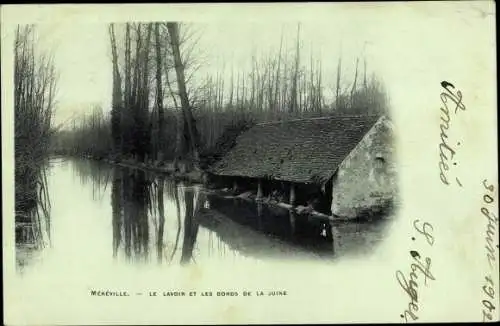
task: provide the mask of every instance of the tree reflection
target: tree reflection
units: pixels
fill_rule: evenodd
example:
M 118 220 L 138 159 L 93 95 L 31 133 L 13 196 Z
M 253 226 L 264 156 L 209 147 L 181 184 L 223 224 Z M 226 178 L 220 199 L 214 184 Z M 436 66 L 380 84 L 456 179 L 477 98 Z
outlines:
M 112 221 L 113 231 L 113 255 L 115 259 L 123 252 L 125 259 L 130 262 L 146 261 L 149 259 L 150 245 L 154 247 L 157 262 L 170 264 L 175 259 L 177 252 L 180 252 L 181 265 L 193 261 L 193 251 L 197 237 L 198 227 L 195 217 L 198 205 L 195 201 L 196 194 L 194 189 L 185 188 L 173 180 L 168 179 L 163 176 L 148 175 L 145 171 L 116 168 L 113 173 L 111 190 Z M 168 220 L 169 213 L 165 202 L 173 203 L 176 211 L 176 218 Z
M 34 253 L 43 249 L 50 244 L 51 228 L 50 211 L 51 209 L 46 172 L 47 166 L 43 165 L 37 167 L 16 165 L 15 186 L 15 233 L 16 257 L 17 267 L 22 269 L 27 264 Z
M 198 209 L 200 206 L 198 202 L 195 208 L 194 205 L 194 193 L 192 189 L 186 189 L 184 190 L 185 206 L 184 231 L 184 237 L 183 241 L 181 259 L 180 261 L 182 265 L 190 263 L 193 259 L 193 251 L 197 236 L 199 227 L 199 223 L 195 217 L 195 209 Z
M 149 253 L 149 245 L 150 237 L 149 232 L 148 209 L 151 202 L 150 198 L 152 183 L 147 177 L 145 172 L 140 170 L 125 170 L 121 173 L 117 168 L 114 173 L 112 190 L 113 228 L 113 256 L 116 257 L 121 243 L 123 241 L 125 256 L 128 261 L 147 261 Z
M 99 199 L 105 191 L 110 179 L 113 175 L 112 169 L 110 169 L 110 166 L 105 163 L 94 161 L 80 159 L 76 159 L 72 161 L 73 172 L 79 179 L 82 185 L 90 183 L 92 184 L 92 198 L 95 200 Z
M 121 236 L 122 224 L 123 226 L 122 219 L 123 210 L 122 195 L 122 171 L 119 169 L 114 169 L 113 172 L 112 191 L 111 195 L 112 211 L 113 240 L 113 257 L 116 258 L 118 253 L 118 249 L 122 240 Z
M 164 201 L 164 185 L 165 181 L 163 177 L 160 177 L 158 181 L 157 194 L 157 204 L 159 219 L 158 224 L 157 247 L 157 253 L 158 263 L 162 263 L 163 253 L 163 249 L 164 245 L 163 242 L 165 222 Z
M 173 250 L 170 257 L 170 261 L 172 261 L 178 248 L 179 238 L 180 240 L 181 226 L 181 219 L 180 202 L 178 192 L 177 184 L 173 182 L 170 183 L 171 187 L 168 188 L 173 196 L 175 201 L 176 210 L 177 224 L 177 228 L 176 237 Z

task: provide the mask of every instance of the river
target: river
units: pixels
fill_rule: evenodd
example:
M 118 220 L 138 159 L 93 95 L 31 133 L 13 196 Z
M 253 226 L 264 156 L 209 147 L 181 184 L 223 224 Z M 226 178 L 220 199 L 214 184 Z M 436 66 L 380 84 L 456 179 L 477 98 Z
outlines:
M 42 264 L 48 264 L 55 267 L 71 265 L 75 268 L 116 264 L 124 267 L 132 265 L 138 266 L 204 264 L 218 260 L 236 262 L 251 259 L 262 261 L 308 260 L 326 263 L 348 256 L 371 253 L 384 237 L 390 217 L 376 222 L 342 224 L 333 226 L 327 221 L 297 215 L 279 207 L 271 207 L 240 199 L 227 199 L 213 195 L 201 186 L 175 181 L 159 175 L 135 169 L 126 169 L 95 161 L 64 158 L 53 158 L 46 170 L 48 197 L 50 201 L 45 218 L 38 224 L 38 245 L 28 240 L 28 226 L 19 226 L 17 232 L 23 233 L 24 237 L 16 236 L 16 258 L 18 271 L 21 275 L 36 270 Z

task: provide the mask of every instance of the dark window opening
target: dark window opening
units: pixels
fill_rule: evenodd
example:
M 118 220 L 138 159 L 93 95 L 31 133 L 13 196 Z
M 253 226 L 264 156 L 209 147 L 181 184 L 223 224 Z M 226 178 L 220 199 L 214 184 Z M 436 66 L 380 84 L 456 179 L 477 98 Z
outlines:
M 385 169 L 385 159 L 383 157 L 379 157 L 379 156 L 375 158 L 374 168 L 378 173 L 382 173 Z

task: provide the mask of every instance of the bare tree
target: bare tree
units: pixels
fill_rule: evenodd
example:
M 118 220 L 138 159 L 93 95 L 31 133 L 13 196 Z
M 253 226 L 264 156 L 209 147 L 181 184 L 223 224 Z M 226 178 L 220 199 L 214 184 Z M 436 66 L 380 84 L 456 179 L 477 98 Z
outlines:
M 298 91 L 297 87 L 298 85 L 299 71 L 299 65 L 300 59 L 299 55 L 300 47 L 299 49 L 300 27 L 300 22 L 297 27 L 296 51 L 295 60 L 295 64 L 293 81 L 292 88 L 290 112 L 296 112 L 298 109 L 297 96 Z
M 112 53 L 113 73 L 113 85 L 112 108 L 111 112 L 112 118 L 111 126 L 112 128 L 113 148 L 115 153 L 118 153 L 122 150 L 121 145 L 121 131 L 120 126 L 122 110 L 122 100 L 121 77 L 118 65 L 118 57 L 115 33 L 114 24 L 109 24 L 109 31 L 111 46 Z
M 165 126 L 163 106 L 163 99 L 162 74 L 162 62 L 161 43 L 159 27 L 159 23 L 155 23 L 155 38 L 156 60 L 156 104 L 155 104 L 158 114 L 158 138 L 159 146 L 157 155 L 156 159 L 162 161 L 165 149 L 164 142 Z
M 278 111 L 278 92 L 280 85 L 279 81 L 281 64 L 282 49 L 283 43 L 283 29 L 281 32 L 281 37 L 279 50 L 278 55 L 278 60 L 276 72 L 275 76 L 275 80 L 274 99 L 273 104 L 275 108 L 275 111 Z
M 187 126 L 189 137 L 190 150 L 193 156 L 194 164 L 195 169 L 199 169 L 199 163 L 198 140 L 196 134 L 196 127 L 189 102 L 187 94 L 185 82 L 184 67 L 181 58 L 179 46 L 179 40 L 178 23 L 172 22 L 174 23 L 167 23 L 167 27 L 169 33 L 174 60 L 180 99 L 185 123 Z
M 355 91 L 356 91 L 356 85 L 357 81 L 358 71 L 359 58 L 356 58 L 355 74 L 353 83 L 351 91 L 351 103 L 352 103 Z
M 15 33 L 14 48 L 14 147 L 15 169 L 15 212 L 16 232 L 18 223 L 30 223 L 33 227 L 30 236 L 16 233 L 16 242 L 32 242 L 38 247 L 44 247 L 45 241 L 41 220 L 45 218 L 46 228 L 46 235 L 50 237 L 50 217 L 48 211 L 50 207 L 50 202 L 47 190 L 47 179 L 44 167 L 53 141 L 53 135 L 56 130 L 52 124 L 52 118 L 56 103 L 57 82 L 58 78 L 52 57 L 40 52 L 36 46 L 37 38 L 35 25 L 18 26 Z

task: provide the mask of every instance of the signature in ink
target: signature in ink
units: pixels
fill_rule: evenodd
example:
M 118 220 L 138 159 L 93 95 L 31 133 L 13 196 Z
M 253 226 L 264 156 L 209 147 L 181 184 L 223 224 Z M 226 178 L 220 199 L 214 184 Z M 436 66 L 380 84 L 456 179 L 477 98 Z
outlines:
M 410 255 L 412 259 L 409 276 L 405 276 L 403 272 L 399 270 L 396 273 L 396 278 L 400 286 L 409 297 L 410 300 L 408 306 L 400 316 L 407 323 L 410 317 L 413 321 L 418 319 L 417 313 L 419 310 L 419 282 L 423 278 L 424 285 L 427 286 L 429 280 L 436 280 L 431 271 L 431 263 L 432 261 L 430 257 L 423 258 L 419 252 L 415 250 L 411 250 Z M 418 234 L 423 235 L 427 243 L 431 246 L 434 244 L 433 228 L 431 224 L 427 222 L 422 223 L 421 225 L 420 220 L 415 220 L 413 225 Z M 415 236 L 411 239 L 415 241 Z
M 457 150 L 450 144 L 450 140 L 448 134 L 451 120 L 449 104 L 455 105 L 454 112 L 455 116 L 460 111 L 465 111 L 466 107 L 462 102 L 462 94 L 460 90 L 455 91 L 454 93 L 455 87 L 451 82 L 444 81 L 440 84 L 444 90 L 440 95 L 441 101 L 443 105 L 440 109 L 441 113 L 440 131 L 440 137 L 441 141 L 438 146 L 439 150 L 439 161 L 440 179 L 442 183 L 448 186 L 450 183 L 449 178 L 447 174 L 450 169 L 449 161 L 454 165 L 458 164 L 453 160 Z M 457 176 L 455 179 L 458 185 L 461 187 L 463 186 Z M 456 146 L 460 146 L 460 142 L 457 142 Z

